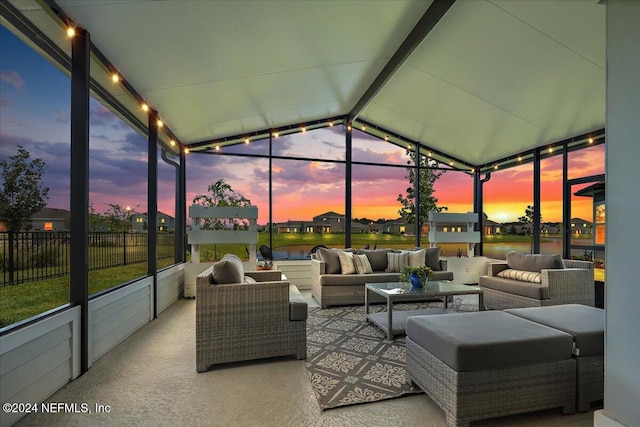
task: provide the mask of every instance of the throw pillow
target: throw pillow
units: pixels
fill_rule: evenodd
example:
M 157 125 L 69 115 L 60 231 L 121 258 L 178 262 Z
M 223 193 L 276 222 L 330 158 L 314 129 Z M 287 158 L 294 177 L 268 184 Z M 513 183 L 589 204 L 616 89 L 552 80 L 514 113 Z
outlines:
M 387 256 L 388 250 L 357 250 L 356 253 L 366 255 L 368 259 L 373 271 L 382 272 L 386 270 L 387 266 Z
M 241 260 L 225 256 L 218 262 L 214 263 L 213 268 L 213 284 L 219 284 L 242 283 L 244 280 L 244 270 Z
M 339 260 L 341 269 L 343 275 L 354 274 L 356 273 L 356 271 L 353 258 L 353 254 L 350 252 L 338 251 Z
M 389 272 L 400 272 L 404 266 L 408 265 L 409 261 L 408 255 L 407 251 L 402 253 L 388 253 L 387 255 L 388 261 L 388 265 L 386 271 Z
M 409 265 L 412 266 L 419 266 L 426 265 L 425 262 L 426 257 L 425 259 L 426 250 L 425 249 L 422 249 L 410 252 L 409 253 Z
M 249 276 L 245 276 L 244 279 L 244 283 L 247 284 L 256 284 L 257 282 L 254 278 Z
M 497 276 L 505 278 L 534 283 L 541 283 L 541 273 L 537 272 L 518 270 L 511 269 L 507 269 L 498 273 Z
M 338 254 L 338 251 L 332 249 L 320 248 L 316 250 L 321 262 L 325 263 L 325 274 L 339 274 L 341 271 L 341 266 Z
M 362 255 L 355 254 L 353 257 L 353 262 L 355 266 L 356 272 L 359 274 L 370 274 L 374 272 L 368 258 L 367 255 L 362 254 Z
M 440 264 L 440 247 L 436 247 L 432 248 L 425 248 L 425 265 L 430 268 L 434 271 L 442 271 Z

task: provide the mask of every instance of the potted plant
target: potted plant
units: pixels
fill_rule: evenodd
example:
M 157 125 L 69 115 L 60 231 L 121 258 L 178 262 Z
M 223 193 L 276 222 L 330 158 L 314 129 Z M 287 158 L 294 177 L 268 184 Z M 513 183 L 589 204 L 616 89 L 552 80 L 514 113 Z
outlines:
M 424 265 L 419 266 L 404 266 L 400 273 L 400 282 L 410 282 L 412 286 L 417 288 L 422 287 L 427 280 L 428 280 L 432 270 L 431 268 Z
M 273 261 L 271 260 L 262 260 L 261 262 L 260 260 L 256 266 L 256 270 L 260 271 L 263 270 L 271 270 L 273 266 Z

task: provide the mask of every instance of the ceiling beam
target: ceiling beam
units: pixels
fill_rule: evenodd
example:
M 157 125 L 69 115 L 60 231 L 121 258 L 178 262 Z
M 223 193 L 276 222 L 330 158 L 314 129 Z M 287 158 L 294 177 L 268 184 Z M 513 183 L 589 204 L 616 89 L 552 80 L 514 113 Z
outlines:
M 427 10 L 376 78 L 356 104 L 347 116 L 349 122 L 355 120 L 358 116 L 400 67 L 413 51 L 422 41 L 435 26 L 453 4 L 456 0 L 434 0 Z

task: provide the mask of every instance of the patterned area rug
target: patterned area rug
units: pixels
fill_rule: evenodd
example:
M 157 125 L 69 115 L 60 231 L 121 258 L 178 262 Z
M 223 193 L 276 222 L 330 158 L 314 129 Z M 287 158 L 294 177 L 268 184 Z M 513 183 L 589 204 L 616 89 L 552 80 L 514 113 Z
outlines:
M 404 335 L 397 336 L 392 340 L 387 340 L 385 333 L 375 326 L 365 321 L 364 306 L 349 306 L 325 309 L 310 308 L 307 323 L 307 353 L 306 366 L 311 383 L 322 410 L 356 404 L 372 402 L 422 392 L 419 388 L 409 386 L 405 381 L 405 354 Z M 470 301 L 464 297 L 456 299 L 449 307 L 457 311 L 477 311 L 477 297 Z M 395 304 L 393 310 L 412 310 L 430 307 L 442 307 L 441 301 L 415 304 Z M 387 309 L 384 305 L 371 306 L 371 311 L 378 312 Z

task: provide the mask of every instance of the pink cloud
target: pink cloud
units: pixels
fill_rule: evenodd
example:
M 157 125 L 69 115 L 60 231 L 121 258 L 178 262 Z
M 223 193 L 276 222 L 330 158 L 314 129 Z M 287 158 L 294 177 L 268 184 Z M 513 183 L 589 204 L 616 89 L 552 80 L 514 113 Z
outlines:
M 19 73 L 14 70 L 8 71 L 0 71 L 0 80 L 6 82 L 11 85 L 16 89 L 20 91 L 24 88 L 25 82 L 19 74 Z

